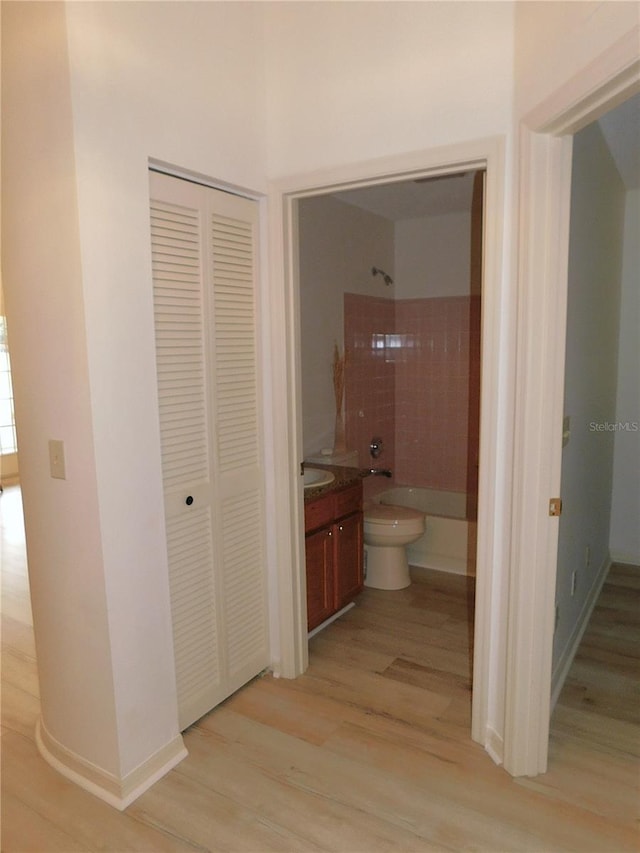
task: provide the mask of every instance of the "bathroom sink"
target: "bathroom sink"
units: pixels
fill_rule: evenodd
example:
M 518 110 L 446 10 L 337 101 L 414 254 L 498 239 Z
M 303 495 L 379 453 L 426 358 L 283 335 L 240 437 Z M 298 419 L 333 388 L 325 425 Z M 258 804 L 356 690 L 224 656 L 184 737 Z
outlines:
M 335 475 L 329 471 L 313 468 L 309 468 L 305 467 L 303 479 L 305 489 L 327 485 L 335 480 Z

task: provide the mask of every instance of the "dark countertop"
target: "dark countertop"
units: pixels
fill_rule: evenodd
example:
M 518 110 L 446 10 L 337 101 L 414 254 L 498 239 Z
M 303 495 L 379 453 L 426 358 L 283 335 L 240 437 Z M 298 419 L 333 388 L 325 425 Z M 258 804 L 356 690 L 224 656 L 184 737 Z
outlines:
M 304 490 L 304 498 L 305 502 L 309 500 L 352 484 L 364 478 L 368 473 L 368 469 L 329 465 L 325 465 L 317 463 L 305 463 L 305 467 L 310 468 L 315 468 L 329 471 L 334 474 L 335 480 L 328 484 L 316 487 L 311 487 Z

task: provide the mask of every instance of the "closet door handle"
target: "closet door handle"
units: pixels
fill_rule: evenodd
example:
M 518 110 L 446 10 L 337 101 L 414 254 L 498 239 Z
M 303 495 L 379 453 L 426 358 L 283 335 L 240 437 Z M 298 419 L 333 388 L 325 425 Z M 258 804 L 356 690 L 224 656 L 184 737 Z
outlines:
M 186 497 L 185 503 L 187 506 L 191 506 L 193 504 L 194 500 L 193 496 L 190 495 Z

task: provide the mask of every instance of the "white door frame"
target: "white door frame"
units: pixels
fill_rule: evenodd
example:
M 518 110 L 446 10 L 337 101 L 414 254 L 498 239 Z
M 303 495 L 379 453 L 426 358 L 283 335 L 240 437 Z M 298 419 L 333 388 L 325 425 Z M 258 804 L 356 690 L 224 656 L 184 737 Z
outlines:
M 301 399 L 299 299 L 296 200 L 335 191 L 475 168 L 487 169 L 483 260 L 482 367 L 478 538 L 474 662 L 472 737 L 486 747 L 495 761 L 501 761 L 504 696 L 507 573 L 510 544 L 510 472 L 512 425 L 510 418 L 514 378 L 513 296 L 503 249 L 505 210 L 505 148 L 503 138 L 492 138 L 461 145 L 412 153 L 285 179 L 272 185 L 270 198 L 271 232 L 271 387 L 276 426 L 273 431 L 274 495 L 274 552 L 278 576 L 278 648 L 273 663 L 275 674 L 293 678 L 302 673 L 308 665 L 304 561 L 303 492 L 299 470 L 303 456 Z
M 519 128 L 520 187 L 519 192 L 517 365 L 515 421 L 513 549 L 511 558 L 504 763 L 512 775 L 534 775 L 547 769 L 559 518 L 549 516 L 549 498 L 560 496 L 562 419 L 563 413 L 572 143 L 572 135 L 640 89 L 640 67 L 637 31 L 631 32 L 524 117 Z

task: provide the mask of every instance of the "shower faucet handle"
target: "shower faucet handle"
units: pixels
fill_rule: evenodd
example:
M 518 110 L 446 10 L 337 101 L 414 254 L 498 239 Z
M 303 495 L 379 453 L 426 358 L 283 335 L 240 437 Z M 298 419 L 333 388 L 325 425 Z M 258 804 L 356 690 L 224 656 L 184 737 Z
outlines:
M 370 451 L 370 454 L 373 459 L 377 459 L 380 455 L 383 449 L 383 442 L 381 438 L 373 437 L 371 440 L 369 447 Z

